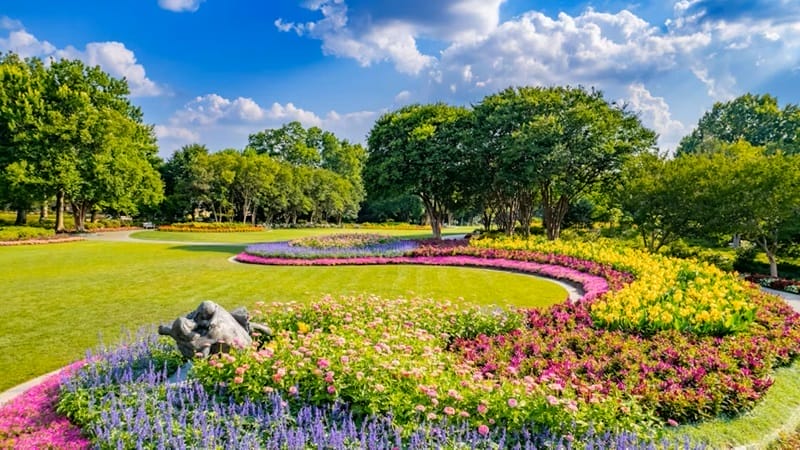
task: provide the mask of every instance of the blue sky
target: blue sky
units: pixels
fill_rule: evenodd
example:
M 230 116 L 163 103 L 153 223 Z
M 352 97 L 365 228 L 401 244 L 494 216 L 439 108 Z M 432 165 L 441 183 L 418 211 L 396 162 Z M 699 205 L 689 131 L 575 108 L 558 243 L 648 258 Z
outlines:
M 294 120 L 321 127 L 353 141 L 363 142 L 373 122 L 383 113 L 409 103 L 439 101 L 467 105 L 511 85 L 580 85 L 602 89 L 607 99 L 623 101 L 639 113 L 644 123 L 660 133 L 660 147 L 670 151 L 714 102 L 727 100 L 747 92 L 774 94 L 782 104 L 800 102 L 800 0 L 666 0 L 635 3 L 611 0 L 585 1 L 461 0 L 136 0 L 93 1 L 27 0 L 3 2 L 0 8 L 0 51 L 13 51 L 25 56 L 79 58 L 129 82 L 134 102 L 143 108 L 146 123 L 154 124 L 162 156 L 167 157 L 182 145 L 199 141 L 213 150 L 244 147 L 249 134 Z

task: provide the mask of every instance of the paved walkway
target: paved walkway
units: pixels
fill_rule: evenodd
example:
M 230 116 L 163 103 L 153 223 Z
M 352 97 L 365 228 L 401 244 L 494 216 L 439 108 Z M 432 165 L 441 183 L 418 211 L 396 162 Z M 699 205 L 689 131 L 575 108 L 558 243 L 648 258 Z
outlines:
M 800 295 L 787 292 L 762 287 L 763 291 L 783 298 L 796 312 L 800 312 Z
M 207 242 L 189 241 L 159 240 L 152 240 L 138 239 L 131 237 L 132 234 L 142 230 L 127 230 L 123 231 L 118 231 L 91 233 L 82 234 L 81 236 L 88 240 L 95 241 L 120 242 L 147 243 L 163 244 L 186 245 L 190 245 L 194 246 L 199 245 L 220 246 L 225 245 L 248 245 L 241 243 Z

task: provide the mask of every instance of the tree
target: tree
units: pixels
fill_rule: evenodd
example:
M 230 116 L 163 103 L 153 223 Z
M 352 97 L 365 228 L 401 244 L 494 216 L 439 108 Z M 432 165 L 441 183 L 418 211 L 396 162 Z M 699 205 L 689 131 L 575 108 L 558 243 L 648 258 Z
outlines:
M 250 217 L 251 223 L 255 225 L 257 208 L 270 196 L 279 168 L 279 164 L 267 155 L 259 155 L 251 150 L 245 150 L 241 155 L 232 186 L 232 191 L 238 203 L 243 223 Z
M 448 210 L 457 204 L 459 195 L 460 160 L 457 153 L 458 145 L 453 139 L 452 128 L 470 114 L 467 109 L 440 104 L 411 105 L 386 114 L 379 118 L 369 133 L 368 142 L 368 156 L 364 171 L 364 178 L 368 193 L 373 199 L 390 198 L 410 194 L 418 196 L 423 203 L 435 239 L 441 238 L 441 228 Z
M 778 104 L 777 99 L 769 95 L 754 95 L 749 93 L 727 102 L 718 102 L 713 105 L 712 109 L 704 114 L 691 134 L 682 139 L 677 150 L 678 155 L 695 153 L 702 150 L 705 145 L 713 146 L 715 142 L 727 143 L 731 144 L 743 140 L 755 146 L 765 146 L 770 150 L 779 149 L 788 154 L 800 153 L 800 108 L 796 105 L 790 104 L 781 109 Z
M 657 154 L 647 152 L 636 156 L 625 164 L 619 184 L 612 195 L 613 199 L 628 218 L 635 226 L 647 250 L 653 253 L 686 235 L 697 231 L 705 215 L 700 188 L 708 176 L 709 164 L 705 164 L 675 160 L 669 160 Z
M 770 151 L 762 147 L 755 147 L 744 141 L 733 144 L 718 144 L 712 151 L 679 157 L 675 160 L 695 170 L 705 170 L 706 182 L 693 187 L 700 192 L 696 210 L 704 212 L 698 219 L 706 233 L 740 234 L 744 238 L 756 243 L 764 250 L 770 265 L 770 276 L 778 276 L 777 265 L 778 253 L 787 245 L 800 212 L 800 155 L 786 155 L 779 151 Z
M 155 139 L 151 126 L 143 125 L 141 111 L 128 101 L 128 87 L 125 81 L 112 78 L 97 67 L 88 67 L 79 61 L 62 60 L 53 62 L 46 68 L 40 60 L 30 59 L 22 62 L 12 54 L 3 58 L 0 71 L 0 115 L 4 124 L 0 129 L 0 164 L 18 163 L 14 170 L 16 186 L 30 198 L 56 197 L 56 231 L 64 231 L 63 214 L 66 201 L 72 205 L 76 230 L 83 231 L 86 213 L 99 206 L 134 213 L 139 206 L 160 202 L 162 196 L 161 180 L 153 165 L 157 161 Z M 22 179 L 36 182 L 23 189 Z
M 27 139 L 40 120 L 44 106 L 42 95 L 45 69 L 41 61 L 35 59 L 23 60 L 13 53 L 0 56 L 0 201 L 10 204 L 17 211 L 16 225 L 25 225 L 27 218 L 27 212 L 35 202 L 45 197 L 42 177 L 35 168 L 36 154 L 35 148 Z
M 544 224 L 549 239 L 558 239 L 569 204 L 598 185 L 609 183 L 618 175 L 621 165 L 629 156 L 655 146 L 656 134 L 642 125 L 637 116 L 623 106 L 609 105 L 599 91 L 565 87 L 524 87 L 508 89 L 487 97 L 475 108 L 477 130 L 475 147 L 483 153 L 497 151 L 498 177 L 493 184 L 514 184 L 514 192 L 532 192 L 535 186 L 542 206 Z
M 266 154 L 280 161 L 294 165 L 319 166 L 321 162 L 320 147 L 322 139 L 322 130 L 316 127 L 306 130 L 300 122 L 294 121 L 275 129 L 269 129 L 250 135 L 248 141 L 248 147 L 260 154 Z
M 204 173 L 199 165 L 200 159 L 208 157 L 209 151 L 206 146 L 198 144 L 189 144 L 176 151 L 172 155 L 161 168 L 161 173 L 165 186 L 165 199 L 162 210 L 166 216 L 173 220 L 183 220 L 187 215 L 191 215 L 191 220 L 196 221 L 197 213 L 202 206 L 202 200 L 209 188 L 209 181 L 203 177 Z

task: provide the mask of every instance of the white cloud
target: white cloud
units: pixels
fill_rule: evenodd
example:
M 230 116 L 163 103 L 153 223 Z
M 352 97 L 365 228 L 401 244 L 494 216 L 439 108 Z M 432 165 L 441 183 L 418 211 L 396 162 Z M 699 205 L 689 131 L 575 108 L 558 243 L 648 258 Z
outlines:
M 129 85 L 132 96 L 157 96 L 165 93 L 165 89 L 159 86 L 147 77 L 144 67 L 137 62 L 135 55 L 131 50 L 127 49 L 123 43 L 117 42 L 94 42 L 86 45 L 85 50 L 81 51 L 71 46 L 55 52 L 53 56 L 60 58 L 80 59 L 90 66 L 99 66 L 111 75 L 118 78 L 125 78 Z
M 506 0 L 446 0 L 442 1 L 416 0 L 382 4 L 380 8 L 376 8 L 374 2 L 363 0 L 316 0 L 305 3 L 307 8 L 322 14 L 322 19 L 304 23 L 286 22 L 280 17 L 274 23 L 277 29 L 284 32 L 292 31 L 322 41 L 322 49 L 325 54 L 354 59 L 361 65 L 366 67 L 382 61 L 391 61 L 399 72 L 415 75 L 435 65 L 436 57 L 422 53 L 417 46 L 418 39 L 425 38 L 455 42 L 472 41 L 486 35 L 496 28 L 499 22 L 499 7 Z
M 59 49 L 49 42 L 40 40 L 25 30 L 19 22 L 3 17 L 0 21 L 0 26 L 7 22 L 14 26 L 21 28 L 11 32 L 4 38 L 0 37 L 0 52 L 13 52 L 23 57 L 38 57 L 46 60 L 50 58 L 58 58 L 79 59 L 90 66 L 99 66 L 114 77 L 127 79 L 132 96 L 156 96 L 166 93 L 166 90 L 147 77 L 144 66 L 138 63 L 134 53 L 119 42 L 96 42 L 88 43 L 83 51 L 70 46 L 63 49 Z
M 292 121 L 298 121 L 306 127 L 316 126 L 335 133 L 338 137 L 348 139 L 354 142 L 363 142 L 368 131 L 380 112 L 358 111 L 342 114 L 333 110 L 321 116 L 312 111 L 300 108 L 290 102 L 283 104 L 276 102 L 265 108 L 250 98 L 239 97 L 235 99 L 229 99 L 217 94 L 213 93 L 197 97 L 171 116 L 166 122 L 155 127 L 155 131 L 164 156 L 183 145 L 196 142 L 202 142 L 215 149 L 233 147 L 243 148 L 246 144 L 248 135 L 267 128 L 275 128 Z
M 201 3 L 206 0 L 158 0 L 159 6 L 163 9 L 175 12 L 194 12 L 198 10 Z
M 403 103 L 407 101 L 411 98 L 411 92 L 407 90 L 404 90 L 395 95 L 394 99 L 396 103 Z
M 154 128 L 155 135 L 160 140 L 171 140 L 179 142 L 183 145 L 199 142 L 200 138 L 199 134 L 187 128 L 173 126 L 157 125 Z
M 678 36 L 665 34 L 630 12 L 624 10 L 616 14 L 602 13 L 589 9 L 576 18 L 562 12 L 555 19 L 538 12 L 529 12 L 503 23 L 487 37 L 473 42 L 453 44 L 442 53 L 439 66 L 445 81 L 471 87 L 500 89 L 509 85 L 524 84 L 538 84 L 542 85 L 572 83 L 594 84 L 625 79 L 629 80 L 644 75 L 665 72 L 676 68 L 684 56 L 709 45 L 709 37 L 701 33 Z
M 654 130 L 659 134 L 659 143 L 661 148 L 671 151 L 676 148 L 680 140 L 688 131 L 685 125 L 672 117 L 669 105 L 663 97 L 655 97 L 642 83 L 635 83 L 628 86 L 628 93 L 627 103 L 633 110 L 637 112 L 644 125 L 649 127 Z
M 0 16 L 0 29 L 11 30 L 13 31 L 23 29 L 22 23 L 18 20 L 12 19 L 6 16 Z
M 46 41 L 41 41 L 23 29 L 10 32 L 7 38 L 0 38 L 0 51 L 7 52 L 13 52 L 24 58 L 38 56 L 49 55 L 56 51 L 56 47 Z

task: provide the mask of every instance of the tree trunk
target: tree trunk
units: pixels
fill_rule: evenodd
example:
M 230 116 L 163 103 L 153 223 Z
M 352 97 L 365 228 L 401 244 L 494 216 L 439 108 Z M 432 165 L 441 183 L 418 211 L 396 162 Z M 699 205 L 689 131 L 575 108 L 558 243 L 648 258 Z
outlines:
M 562 224 L 569 205 L 569 199 L 565 195 L 561 195 L 556 202 L 553 198 L 553 193 L 548 182 L 541 186 L 542 205 L 543 209 L 544 223 L 546 230 L 548 240 L 555 240 L 559 238 Z
M 65 196 L 65 192 L 62 190 L 58 190 L 56 197 L 56 218 L 55 229 L 56 233 L 63 233 L 67 231 L 64 225 L 64 218 Z
M 40 208 L 39 222 L 41 223 L 48 218 L 48 209 L 47 200 L 44 200 L 41 205 Z
M 437 207 L 436 200 L 431 199 L 424 195 L 419 195 L 419 196 L 423 202 L 425 208 L 426 214 L 431 226 L 433 238 L 438 240 L 441 239 L 441 218 Z
M 767 250 L 766 254 L 769 262 L 770 268 L 770 276 L 776 278 L 778 277 L 778 270 L 776 258 L 773 252 Z
M 85 222 L 86 214 L 88 209 L 88 205 L 84 203 L 77 203 L 73 202 L 72 205 L 74 222 L 75 226 L 75 231 L 81 233 L 86 232 L 85 226 Z
M 95 209 L 93 209 L 91 213 L 90 219 L 91 223 L 96 223 L 97 221 L 97 210 Z
M 18 208 L 16 212 L 16 216 L 15 223 L 16 226 L 22 226 L 27 225 L 27 209 L 19 208 Z

